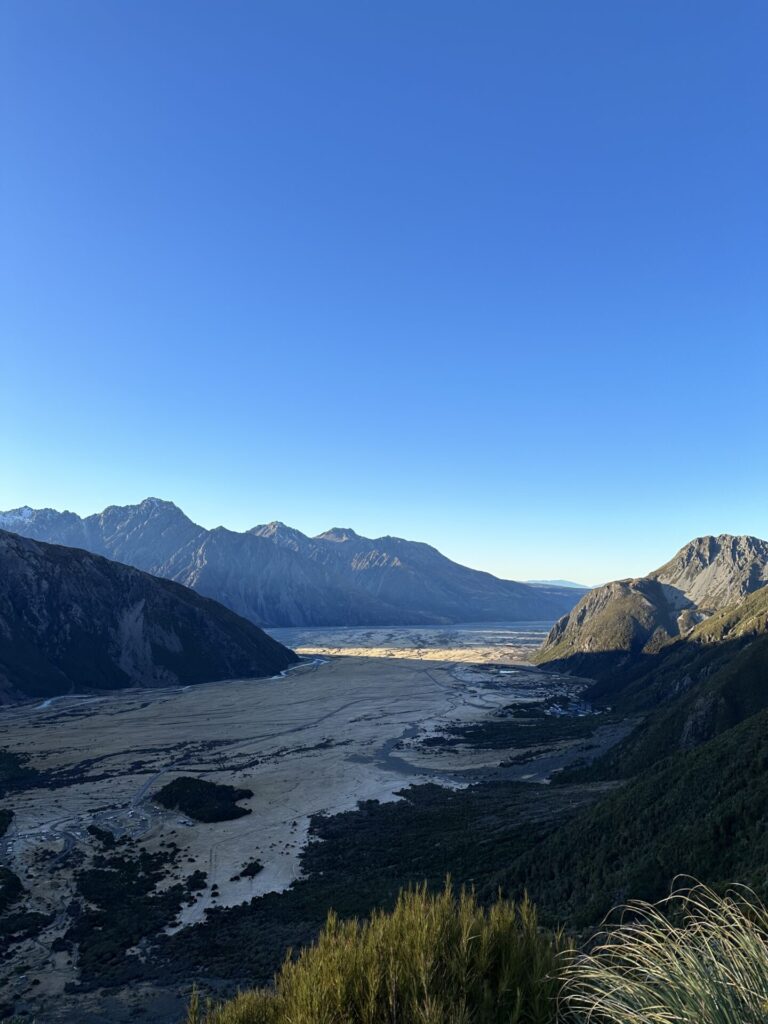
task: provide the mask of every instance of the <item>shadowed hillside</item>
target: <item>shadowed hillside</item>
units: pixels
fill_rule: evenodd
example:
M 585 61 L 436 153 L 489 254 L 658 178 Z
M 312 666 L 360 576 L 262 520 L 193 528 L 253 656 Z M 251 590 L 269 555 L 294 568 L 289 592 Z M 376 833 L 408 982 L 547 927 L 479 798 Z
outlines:
M 667 758 L 568 822 L 521 857 L 499 881 L 510 893 L 528 891 L 548 921 L 567 921 L 572 928 L 595 925 L 612 906 L 628 898 L 656 899 L 664 895 L 676 874 L 689 874 L 719 888 L 735 878 L 755 888 L 762 897 L 768 897 L 768 828 L 768 711 L 762 711 L 693 751 Z
M 572 765 L 556 778 L 557 783 L 626 781 L 617 791 L 578 815 L 511 865 L 503 880 L 512 892 L 528 889 L 548 917 L 581 926 L 595 923 L 612 905 L 630 896 L 653 899 L 662 896 L 676 873 L 692 874 L 717 887 L 735 877 L 767 896 L 765 867 L 768 863 L 768 667 L 768 594 L 759 560 L 733 564 L 732 585 L 725 586 L 723 572 L 718 573 L 717 600 L 730 596 L 733 604 L 711 612 L 682 636 L 667 635 L 663 642 L 616 650 L 571 648 L 572 655 L 556 659 L 558 667 L 588 673 L 598 680 L 586 693 L 593 700 L 644 715 L 643 721 L 629 736 L 590 765 Z M 627 637 L 638 628 L 638 600 L 648 612 L 650 596 L 661 599 L 657 607 L 669 608 L 658 578 L 601 588 L 601 606 L 587 598 L 573 613 L 591 639 L 599 641 L 601 624 L 614 623 L 613 637 Z M 763 542 L 723 545 L 718 537 L 719 551 L 755 552 Z M 570 633 L 567 623 L 547 653 L 561 653 Z M 700 577 L 693 574 L 686 583 L 703 595 Z M 708 582 L 715 578 L 707 562 Z
M 0 531 L 0 699 L 14 699 L 140 686 L 164 686 L 206 682 L 224 678 L 274 675 L 298 660 L 292 652 L 228 609 L 179 585 L 77 549 L 41 543 Z

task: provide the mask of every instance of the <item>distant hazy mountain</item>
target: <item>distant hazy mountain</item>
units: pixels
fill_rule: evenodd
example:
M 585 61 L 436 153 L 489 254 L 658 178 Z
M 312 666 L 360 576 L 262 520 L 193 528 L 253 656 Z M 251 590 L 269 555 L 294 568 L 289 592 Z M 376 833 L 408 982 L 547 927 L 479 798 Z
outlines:
M 194 593 L 187 588 L 78 549 L 42 543 L 0 530 L 0 700 L 61 694 L 86 690 L 201 683 L 220 679 L 272 675 L 298 661 L 295 655 L 252 624 L 215 602 Z
M 570 668 L 591 675 L 610 670 L 630 654 L 655 653 L 676 637 L 683 636 L 714 613 L 737 604 L 747 595 L 768 584 L 768 542 L 749 536 L 720 535 L 697 538 L 686 545 L 667 563 L 645 577 L 608 583 L 589 592 L 552 629 L 538 657 L 540 662 L 567 661 Z
M 539 587 L 543 586 L 548 587 L 570 588 L 584 591 L 590 589 L 589 585 L 582 584 L 567 580 L 561 579 L 554 579 L 548 580 L 525 580 L 528 585 Z
M 480 621 L 551 620 L 570 610 L 580 593 L 571 587 L 525 585 L 456 564 L 428 545 L 387 536 L 373 540 L 358 536 L 353 530 L 336 528 L 312 538 L 276 521 L 241 534 L 220 527 L 209 531 L 197 525 L 172 503 L 150 497 L 136 506 L 112 507 L 84 519 L 70 512 L 23 508 L 0 514 L 0 527 L 40 540 L 76 546 L 184 584 L 216 600 L 254 622 L 270 626 L 393 625 Z

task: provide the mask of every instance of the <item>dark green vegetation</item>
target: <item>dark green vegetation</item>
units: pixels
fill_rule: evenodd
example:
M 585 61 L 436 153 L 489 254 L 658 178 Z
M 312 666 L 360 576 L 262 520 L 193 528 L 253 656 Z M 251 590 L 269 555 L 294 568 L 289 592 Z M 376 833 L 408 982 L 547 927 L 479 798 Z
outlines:
M 492 902 L 502 873 L 536 841 L 549 835 L 558 823 L 595 799 L 596 792 L 590 787 L 536 787 L 535 798 L 526 783 L 492 783 L 454 792 L 432 784 L 406 789 L 401 802 L 381 804 L 373 801 L 362 804 L 359 810 L 312 820 L 312 836 L 321 842 L 311 842 L 301 857 L 303 877 L 284 893 L 269 893 L 239 907 L 211 909 L 202 923 L 159 941 L 148 967 L 178 978 L 225 979 L 234 984 L 268 984 L 287 951 L 315 940 L 331 907 L 343 918 L 365 917 L 375 908 L 392 909 L 401 888 L 426 880 L 432 891 L 441 890 L 447 873 L 459 884 L 475 885 L 482 902 Z
M 137 955 L 127 955 L 128 950 L 151 938 L 172 922 L 191 892 L 205 883 L 200 872 L 193 874 L 184 885 L 178 883 L 168 887 L 161 886 L 169 867 L 178 861 L 179 851 L 151 854 L 142 849 L 134 853 L 125 842 L 123 852 L 95 856 L 91 866 L 76 873 L 77 890 L 81 901 L 69 907 L 70 925 L 64 937 L 65 944 L 77 946 L 81 985 L 85 988 L 94 988 L 106 983 L 114 985 L 132 983 L 146 977 L 147 973 L 143 958 Z
M 15 943 L 37 937 L 41 931 L 53 922 L 55 915 L 48 915 L 35 912 L 19 911 L 0 913 L 0 948 L 4 945 L 10 946 Z
M 6 867 L 0 866 L 0 962 L 3 958 L 3 952 L 16 943 L 29 938 L 34 938 L 53 920 L 53 916 L 19 909 L 19 902 L 25 891 L 20 878 Z
M 623 786 L 563 826 L 512 864 L 502 881 L 512 892 L 527 888 L 546 920 L 561 920 L 577 928 L 595 923 L 614 905 L 629 897 L 654 899 L 664 896 L 677 873 L 702 878 L 718 889 L 736 878 L 754 887 L 762 897 L 768 896 L 768 711 L 764 711 L 692 752 L 661 761 L 636 780 Z
M 240 875 L 243 877 L 252 878 L 262 871 L 264 866 L 259 860 L 253 860 L 245 865 L 240 871 Z
M 5 955 L 14 944 L 32 938 L 36 938 L 40 932 L 52 922 L 53 916 L 20 909 L 19 904 L 25 890 L 19 877 L 6 867 L 0 866 L 0 962 L 5 959 Z
M 605 712 L 585 715 L 567 714 L 556 716 L 545 712 L 542 708 L 528 705 L 509 715 L 495 717 L 476 724 L 454 726 L 447 729 L 445 737 L 437 736 L 426 741 L 425 746 L 449 745 L 460 743 L 479 749 L 494 749 L 525 748 L 545 744 L 590 737 L 598 726 L 614 721 L 616 717 Z
M 139 686 L 170 686 L 239 677 L 275 675 L 299 659 L 252 624 L 226 608 L 178 584 L 155 577 L 85 551 L 41 543 L 0 530 L 0 680 L 0 696 L 12 699 L 47 697 L 96 689 L 108 690 Z
M 0 797 L 24 788 L 28 788 L 38 782 L 40 778 L 39 772 L 27 766 L 29 758 L 25 755 L 9 751 L 4 749 L 0 749 Z
M 167 784 L 154 795 L 153 799 L 168 809 L 178 809 L 189 817 L 201 822 L 217 822 L 235 819 L 251 813 L 250 809 L 238 806 L 238 801 L 247 799 L 253 796 L 253 790 L 239 788 L 190 777 L 178 777 Z
M 8 868 L 0 866 L 0 914 L 4 914 L 20 896 L 24 890 L 20 879 Z
M 190 1007 L 187 1024 L 284 1024 L 332 1022 L 339 1024 L 406 1024 L 470 1021 L 479 1024 L 552 1024 L 560 982 L 557 976 L 558 954 L 566 947 L 560 935 L 540 932 L 532 905 L 498 901 L 489 909 L 482 908 L 470 893 L 456 896 L 447 885 L 440 895 L 430 895 L 424 887 L 400 894 L 391 913 L 375 912 L 367 922 L 341 921 L 332 913 L 316 943 L 303 951 L 296 962 L 285 962 L 273 988 L 243 993 L 227 1004 L 203 1011 L 196 996 Z
M 113 849 L 117 844 L 116 837 L 109 831 L 90 824 L 87 829 L 88 833 L 94 837 L 101 845 L 104 849 Z
M 27 766 L 28 757 L 0 748 L 0 797 L 6 796 L 22 789 L 39 783 L 41 777 L 37 771 Z M 6 909 L 8 897 L 14 890 L 13 879 L 19 880 L 4 867 L 0 872 L 0 915 Z M 0 838 L 5 835 L 14 817 L 14 811 L 8 806 L 0 808 Z M 8 934 L 7 924 L 0 923 L 0 933 Z

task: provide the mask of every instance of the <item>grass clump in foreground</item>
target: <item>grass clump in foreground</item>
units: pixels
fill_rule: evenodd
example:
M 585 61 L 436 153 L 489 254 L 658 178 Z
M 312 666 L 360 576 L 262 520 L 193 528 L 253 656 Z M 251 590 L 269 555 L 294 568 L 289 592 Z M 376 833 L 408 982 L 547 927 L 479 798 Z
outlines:
M 429 894 L 425 885 L 402 892 L 392 913 L 375 911 L 367 921 L 341 921 L 332 912 L 317 942 L 303 951 L 295 961 L 287 959 L 275 980 L 274 988 L 248 991 L 223 1004 L 203 1009 L 196 993 L 191 1000 L 187 1024 L 551 1024 L 558 987 L 558 957 L 568 947 L 560 932 L 540 932 L 534 907 L 526 900 L 516 904 L 502 899 L 486 910 L 478 904 L 473 893 L 463 891 L 457 896 L 448 882 L 441 894 Z
M 624 909 L 618 926 L 607 930 L 588 956 L 573 956 L 565 969 L 560 1020 L 596 1024 L 765 1024 L 768 1020 L 768 909 L 747 889 L 737 888 L 722 896 L 698 884 L 656 904 L 630 903 Z
M 283 965 L 272 988 L 244 992 L 227 1002 L 202 1008 L 198 994 L 193 993 L 186 1024 L 557 1024 L 766 1024 L 768 1020 L 768 910 L 751 891 L 737 887 L 722 896 L 697 883 L 655 904 L 634 901 L 623 908 L 616 921 L 591 943 L 587 954 L 574 950 L 559 932 L 541 932 L 534 907 L 526 900 L 517 905 L 501 899 L 486 911 L 464 890 L 457 898 L 448 884 L 440 895 L 431 895 L 424 886 L 402 893 L 392 913 L 375 912 L 368 922 L 341 921 L 332 913 L 317 943 Z

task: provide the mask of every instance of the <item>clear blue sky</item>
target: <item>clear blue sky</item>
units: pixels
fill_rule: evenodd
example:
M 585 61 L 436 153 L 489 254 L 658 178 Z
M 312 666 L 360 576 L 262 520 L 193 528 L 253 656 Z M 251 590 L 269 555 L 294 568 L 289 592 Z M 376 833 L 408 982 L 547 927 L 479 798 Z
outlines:
M 311 534 L 333 525 L 426 540 L 468 564 L 515 577 L 565 576 L 590 582 L 647 571 L 695 534 L 729 531 L 768 535 L 767 4 L 762 0 L 544 0 L 537 2 L 201 0 L 3 0 L 1 21 L 0 509 L 27 503 L 89 512 L 152 495 L 173 499 L 200 523 L 242 529 L 277 517 Z

